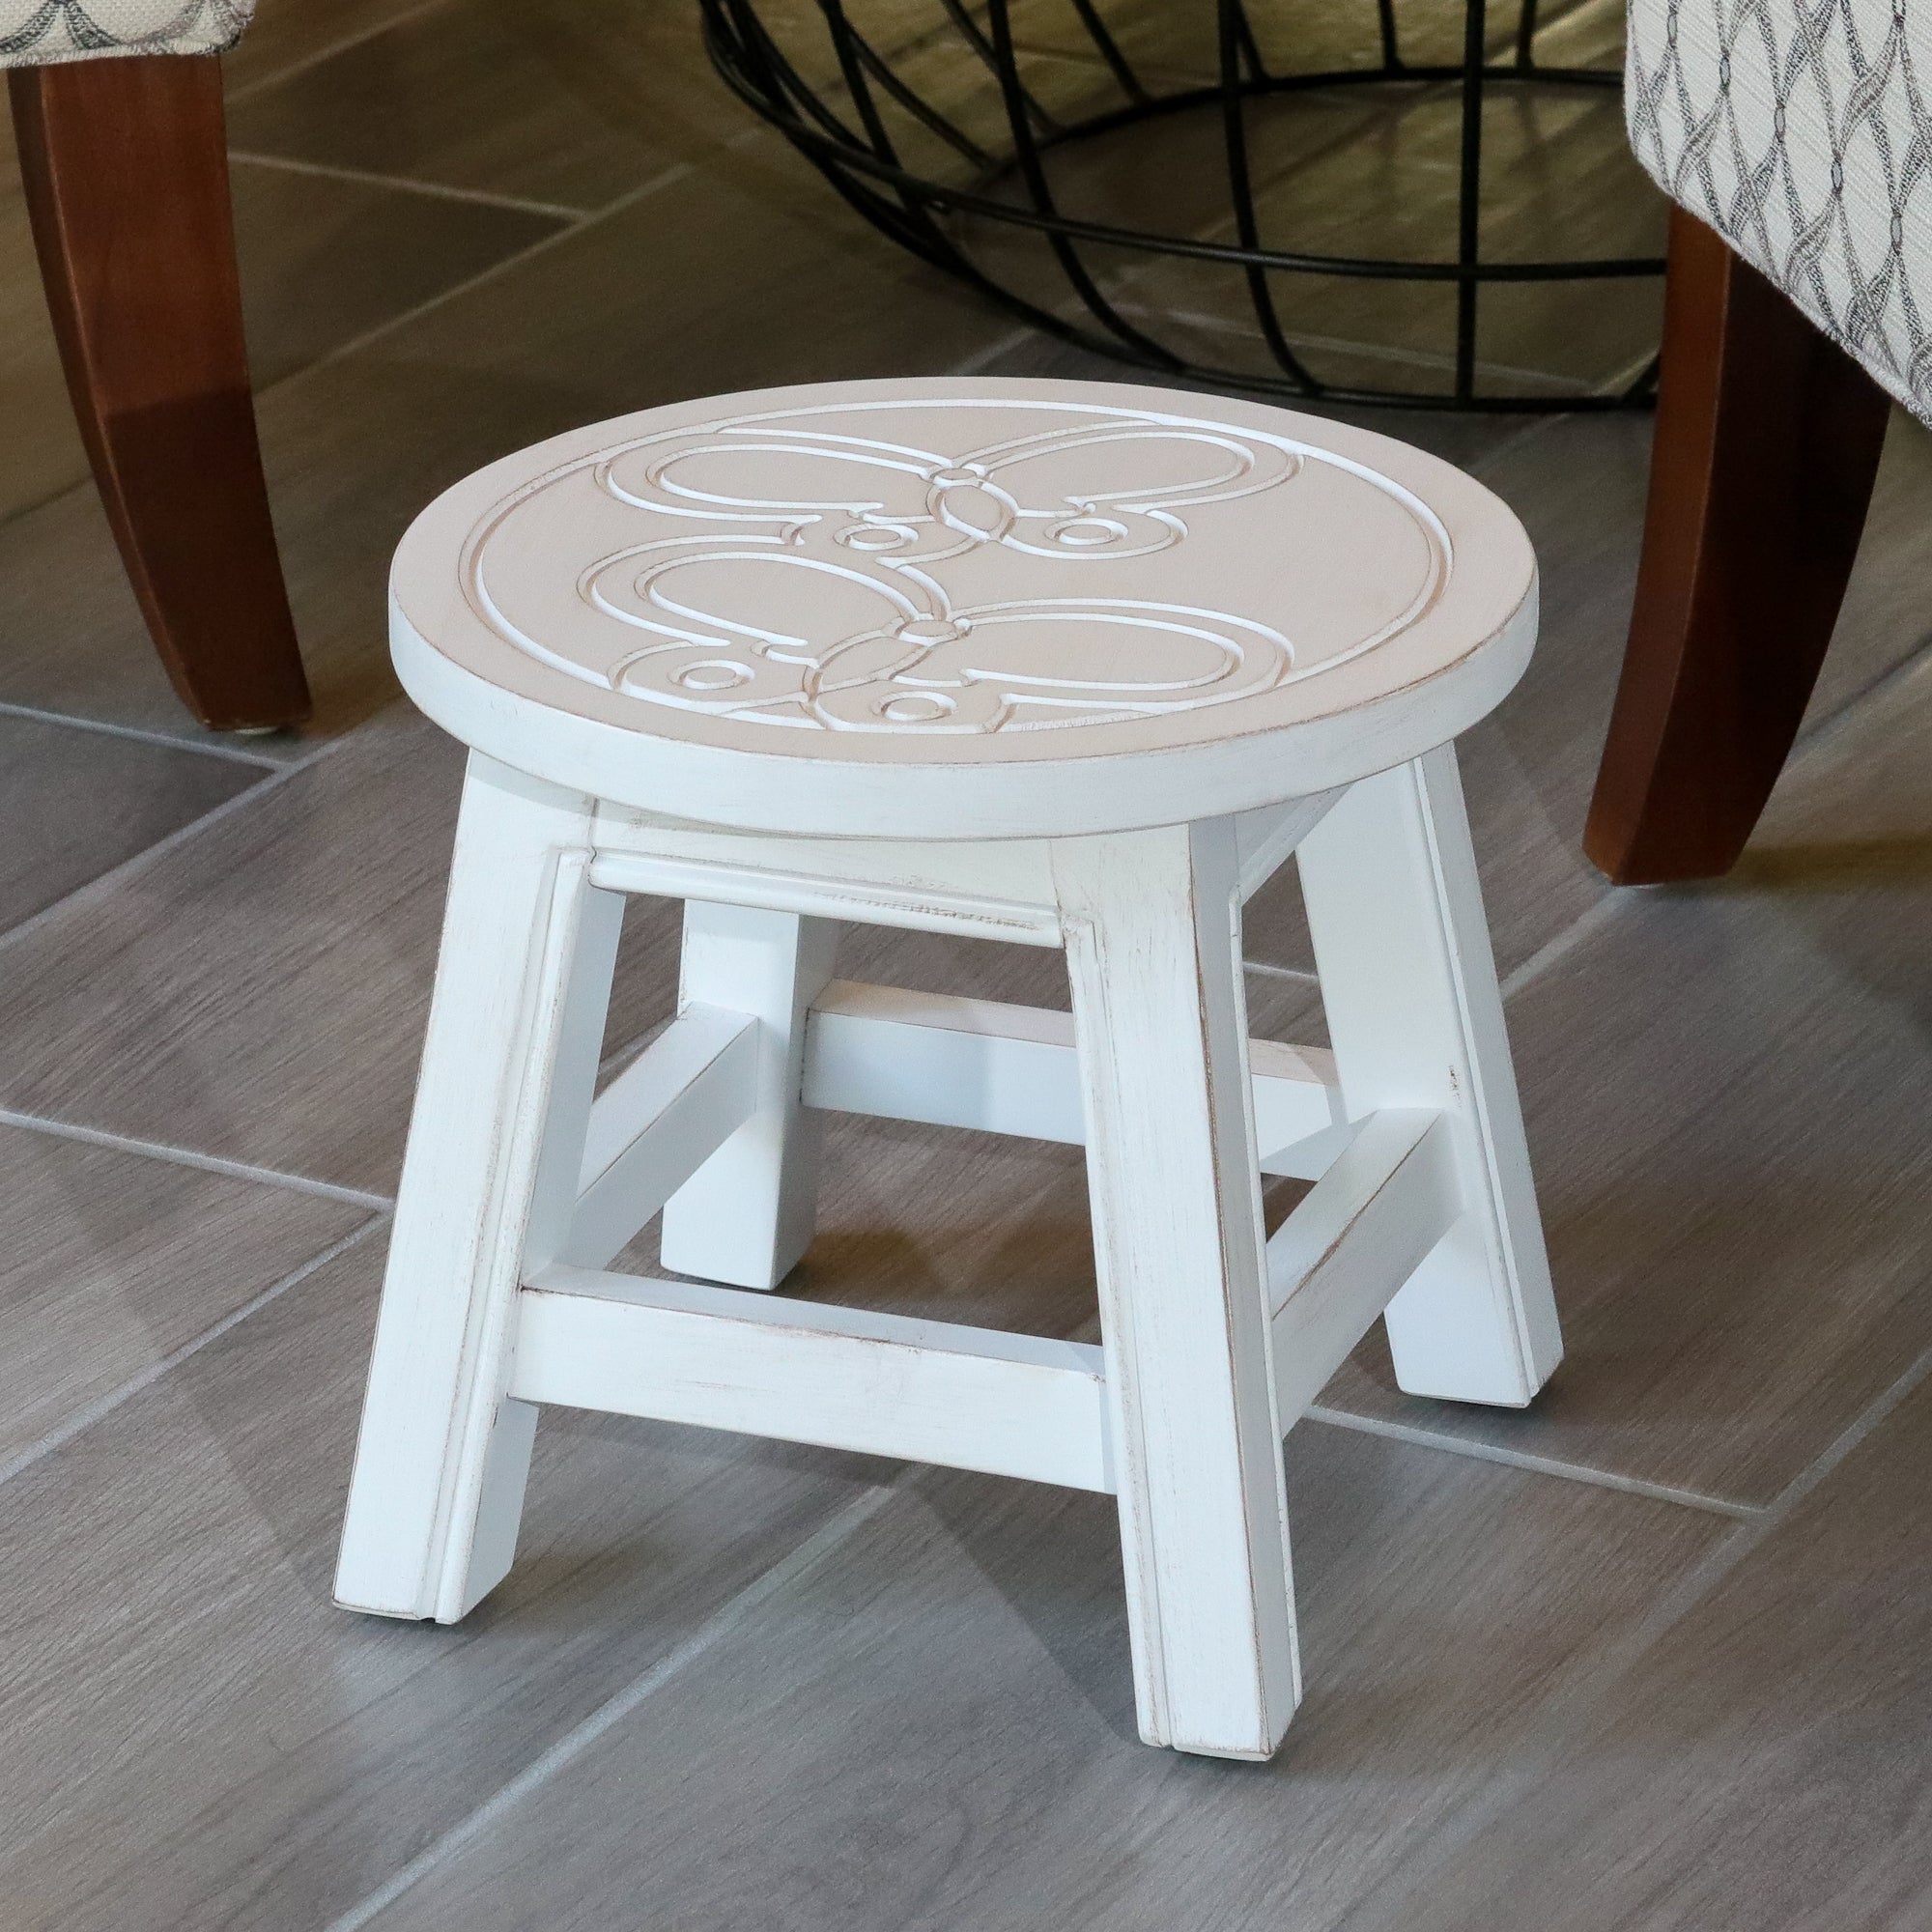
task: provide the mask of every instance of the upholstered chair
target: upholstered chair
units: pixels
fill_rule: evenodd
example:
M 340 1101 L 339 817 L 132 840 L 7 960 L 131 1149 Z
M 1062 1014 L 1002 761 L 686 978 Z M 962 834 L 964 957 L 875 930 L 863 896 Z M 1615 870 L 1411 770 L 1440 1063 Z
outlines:
M 258 730 L 296 724 L 310 711 L 263 482 L 241 317 L 217 54 L 246 28 L 254 0 L 0 0 L 0 66 L 7 66 L 23 187 L 71 394 L 118 545 L 157 651 L 180 696 L 205 725 Z
M 1795 737 L 1834 624 L 1859 542 L 1892 400 L 1932 422 L 1932 0 L 1631 0 L 1626 106 L 1634 153 L 1675 203 L 1655 449 L 1636 602 L 1620 690 L 1585 840 L 1592 859 L 1615 879 L 1634 883 L 1717 875 L 1742 851 Z

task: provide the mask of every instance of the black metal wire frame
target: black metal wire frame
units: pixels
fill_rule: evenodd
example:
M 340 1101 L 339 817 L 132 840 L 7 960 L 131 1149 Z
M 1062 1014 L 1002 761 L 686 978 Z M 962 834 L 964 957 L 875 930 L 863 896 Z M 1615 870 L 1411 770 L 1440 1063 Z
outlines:
M 759 17 L 755 0 L 699 0 L 709 56 L 728 86 L 809 157 L 850 204 L 895 242 L 1056 336 L 1139 366 L 1262 394 L 1341 402 L 1528 412 L 1626 408 L 1649 400 L 1656 363 L 1620 390 L 1588 394 L 1491 394 L 1478 386 L 1479 291 L 1485 284 L 1618 279 L 1662 275 L 1662 257 L 1485 261 L 1480 249 L 1483 100 L 1491 87 L 1618 87 L 1616 70 L 1539 66 L 1534 56 L 1538 0 L 1522 0 L 1508 61 L 1488 57 L 1487 0 L 1466 0 L 1463 58 L 1456 65 L 1405 62 L 1392 0 L 1375 0 L 1381 58 L 1378 66 L 1276 75 L 1267 70 L 1242 0 L 1215 0 L 1219 74 L 1215 84 L 1154 93 L 1125 55 L 1093 0 L 1071 0 L 1074 13 L 1124 99 L 1122 107 L 1067 125 L 1053 118 L 1024 85 L 1008 1 L 937 0 L 944 21 L 999 86 L 1009 151 L 994 155 L 916 90 L 849 19 L 846 0 L 817 0 L 838 64 L 849 119 L 802 75 Z M 1263 247 L 1251 182 L 1246 120 L 1251 102 L 1270 96 L 1394 81 L 1460 88 L 1463 113 L 1455 260 L 1432 261 L 1333 255 Z M 1232 243 L 1143 231 L 1069 216 L 1057 207 L 1046 161 L 1054 150 L 1193 109 L 1220 115 L 1236 239 Z M 1449 388 L 1406 391 L 1320 380 L 1292 346 L 1277 315 L 1271 276 L 1317 273 L 1456 287 L 1456 339 Z M 1242 271 L 1259 331 L 1277 368 L 1271 375 L 1190 361 L 1125 318 L 1081 257 L 1085 245 L 1231 266 Z M 975 262 L 954 232 L 962 213 L 1040 233 L 1086 320 L 1052 311 L 998 283 Z M 934 181 L 905 167 L 880 102 L 889 101 L 956 154 L 975 173 L 964 185 Z M 990 190 L 1017 182 L 1019 201 Z

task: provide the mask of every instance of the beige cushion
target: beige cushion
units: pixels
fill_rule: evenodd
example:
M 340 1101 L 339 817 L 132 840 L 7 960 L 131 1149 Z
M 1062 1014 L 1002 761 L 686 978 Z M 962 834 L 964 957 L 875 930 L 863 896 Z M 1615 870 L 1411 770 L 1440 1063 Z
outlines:
M 1932 419 L 1932 0 L 1631 0 L 1627 99 L 1632 143 L 1640 160 L 1672 197 L 1713 227 L 1916 413 Z
M 125 55 L 212 53 L 233 45 L 251 19 L 256 0 L 0 0 L 0 68 Z

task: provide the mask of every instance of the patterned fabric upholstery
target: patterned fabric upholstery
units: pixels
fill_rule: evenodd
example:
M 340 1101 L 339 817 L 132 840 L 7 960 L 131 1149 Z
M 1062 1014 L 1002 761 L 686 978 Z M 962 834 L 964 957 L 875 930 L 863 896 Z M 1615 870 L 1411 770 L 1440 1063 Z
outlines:
M 1668 194 L 1715 229 L 1917 414 L 1932 419 L 1932 0 L 1631 0 L 1626 100 L 1632 142 L 1637 156 Z
M 227 47 L 238 40 L 253 15 L 255 0 L 0 0 L 0 69 L 122 55 L 212 53 Z

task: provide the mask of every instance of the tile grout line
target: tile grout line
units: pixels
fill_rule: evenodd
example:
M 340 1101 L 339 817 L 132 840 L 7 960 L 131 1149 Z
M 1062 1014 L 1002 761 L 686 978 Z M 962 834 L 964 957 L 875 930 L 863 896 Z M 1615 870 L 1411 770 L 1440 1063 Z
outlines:
M 1766 1516 L 1775 1505 L 1750 1504 L 1492 1444 L 1477 1438 L 1466 1438 L 1313 1404 L 1304 1412 L 1305 1418 L 1321 1424 L 1561 1480 L 1567 1480 L 1734 1520 L 1751 1521 Z
M 1320 977 L 1316 972 L 1252 959 L 1243 958 L 1242 964 L 1244 971 L 1266 977 L 1320 986 Z
M 1553 410 L 1548 412 L 1531 415 L 1512 432 L 1501 437 L 1496 442 L 1473 456 L 1463 468 L 1473 476 L 1479 477 L 1486 469 L 1506 455 L 1513 454 L 1525 444 L 1574 420 L 1577 412 Z
M 270 772 L 282 770 L 287 761 L 234 746 L 171 735 L 163 731 L 117 724 L 0 699 L 0 716 L 77 729 L 170 750 L 185 752 L 248 764 Z
M 445 1831 L 387 1881 L 330 1922 L 326 1932 L 358 1932 L 450 1857 L 490 1829 L 691 1664 L 722 1641 L 765 1602 L 810 1571 L 896 1495 L 900 1480 L 867 1488 L 788 1553 L 723 1604 L 683 1641 L 556 1741 L 484 1802 Z
M 284 67 L 245 82 L 226 94 L 229 104 L 242 101 L 297 77 L 314 68 L 400 27 L 444 8 L 451 0 L 423 0 L 422 4 L 396 13 L 296 59 Z
M 580 221 L 598 211 L 594 210 L 336 164 L 322 163 L 252 150 L 230 149 L 230 162 L 341 183 L 388 189 L 442 200 L 546 217 L 568 222 Z
M 378 342 L 391 332 L 422 318 L 444 302 L 464 296 L 554 244 L 579 234 L 609 215 L 620 213 L 696 170 L 696 162 L 681 160 L 599 208 L 586 213 L 422 301 L 325 351 L 314 359 L 289 371 L 252 392 L 258 412 L 263 400 L 309 374 Z M 14 523 L 79 490 L 92 487 L 92 477 L 84 475 L 53 488 L 47 495 L 13 508 L 0 517 L 0 526 Z M 721 144 L 729 151 L 767 131 L 762 122 Z M 449 4 L 449 0 L 432 0 L 419 13 L 428 13 Z M 371 32 L 344 44 L 375 37 Z
M 1913 1360 L 1892 1382 L 1862 1409 L 1812 1462 L 1800 1470 L 1775 1498 L 1766 1513 L 1770 1519 L 1786 1516 L 1864 1443 L 1932 1373 L 1932 1348 L 1928 1348 Z
M 71 1442 L 127 1402 L 367 1236 L 386 1216 L 375 1215 L 330 1244 L 128 1380 L 91 1403 L 54 1430 L 0 1466 L 0 1486 Z
M 69 911 L 102 896 L 162 856 L 189 840 L 201 831 L 238 812 L 246 805 L 278 788 L 308 766 L 312 759 L 266 770 L 263 779 L 175 830 L 8 929 L 0 932 L 0 952 L 11 947 Z
M 1342 1932 L 1375 1910 L 1375 1897 L 1399 1884 L 1409 1893 L 1462 1855 L 1475 1836 L 1548 1776 L 1564 1750 L 1567 1728 L 1573 1717 L 1610 1689 L 1644 1654 L 1703 1602 L 1822 1481 L 1853 1455 L 1932 1373 L 1932 1349 L 1925 1350 L 1759 1513 L 1727 1532 L 1674 1583 L 1624 1635 L 1607 1646 L 1596 1665 L 1548 1701 L 1517 1761 L 1492 1779 L 1486 1793 L 1397 1864 L 1336 1920 L 1328 1932 Z
M 354 739 L 355 727 L 320 741 L 304 754 L 286 760 L 273 760 L 133 728 L 0 702 L 0 715 L 14 715 L 189 752 L 199 752 L 257 766 L 263 778 L 45 906 L 14 926 L 0 930 L 0 950 L 6 949 L 71 909 L 86 904 L 137 873 L 143 867 L 264 796 L 345 748 Z
M 0 1124 L 218 1176 L 254 1182 L 380 1213 L 389 1212 L 394 1207 L 392 1198 L 175 1146 L 0 1107 Z
M 1528 955 L 1499 980 L 1499 990 L 1504 1004 L 1556 964 L 1631 901 L 1630 888 L 1607 887 L 1605 893 L 1561 930 Z
M 1301 330 L 1284 330 L 1284 338 L 1292 347 L 1319 349 L 1359 355 L 1366 359 L 1438 371 L 1453 371 L 1457 365 L 1454 356 L 1436 352 L 1408 349 Z M 1477 373 L 1538 384 L 1552 395 L 1550 414 L 1575 413 L 1560 406 L 1567 401 L 1591 398 L 1602 391 L 1600 380 L 1479 359 L 1473 364 Z M 1252 344 L 1265 341 L 1259 331 L 1238 321 L 1204 312 L 1175 309 L 1147 303 L 1122 301 L 1117 305 L 1122 315 L 1170 319 L 1211 333 L 1232 336 Z M 1399 402 L 1378 407 L 1401 408 Z
M 1928 634 L 1904 657 L 1878 675 L 1808 729 L 1800 733 L 1787 759 L 1787 771 L 1818 748 L 1825 747 L 1861 717 L 1868 702 L 1881 699 L 1923 670 L 1932 653 L 1932 634 Z
M 258 392 L 257 402 L 365 350 L 435 311 L 443 304 L 460 298 L 611 216 L 617 215 L 696 172 L 696 163 L 681 159 L 597 209 L 568 222 L 438 293 L 329 349 Z M 749 133 L 763 133 L 762 124 Z M 724 145 L 729 148 L 745 136 Z

